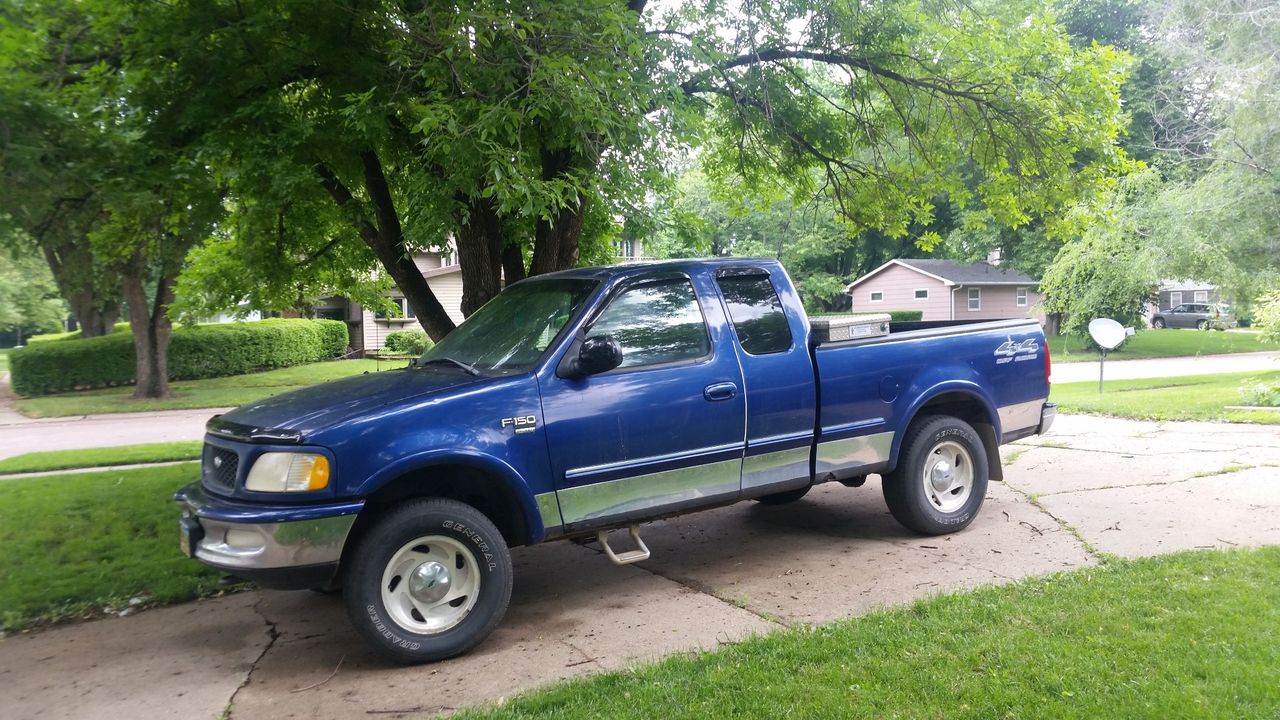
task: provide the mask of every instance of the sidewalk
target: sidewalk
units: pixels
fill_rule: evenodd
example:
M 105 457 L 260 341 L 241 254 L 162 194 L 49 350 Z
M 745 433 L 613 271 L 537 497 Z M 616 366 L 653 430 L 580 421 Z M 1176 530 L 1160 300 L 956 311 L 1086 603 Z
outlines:
M 1280 351 L 1265 352 L 1131 360 L 1110 360 L 1106 363 L 1105 376 L 1107 380 L 1154 378 L 1194 375 L 1280 370 Z M 1053 362 L 1052 379 L 1054 384 L 1091 381 L 1096 382 L 1099 376 L 1099 363 L 1096 359 L 1089 362 Z
M 1098 551 L 1132 558 L 1189 549 L 1280 544 L 1280 427 L 1139 421 L 1062 415 L 1050 436 L 1029 438 L 1006 448 L 1006 483 L 991 483 L 983 512 L 971 527 L 955 535 L 925 539 L 902 530 L 887 513 L 874 475 L 860 490 L 827 483 L 792 505 L 773 508 L 750 502 L 644 525 L 653 558 L 637 565 L 613 567 L 594 546 L 560 542 L 514 550 L 515 586 L 510 611 L 498 631 L 470 654 L 447 662 L 408 668 L 389 665 L 368 652 L 347 623 L 340 598 L 305 593 L 252 592 L 0 640 L 0 704 L 7 716 L 77 718 L 228 718 L 351 718 L 431 715 L 482 702 L 492 702 L 559 679 L 616 669 L 679 652 L 710 648 L 789 626 L 824 623 L 935 594 L 1096 564 Z

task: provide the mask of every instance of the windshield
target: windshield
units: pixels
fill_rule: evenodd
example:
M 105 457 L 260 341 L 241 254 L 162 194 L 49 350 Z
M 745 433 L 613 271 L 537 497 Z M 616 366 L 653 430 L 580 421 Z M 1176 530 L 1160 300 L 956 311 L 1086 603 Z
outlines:
M 533 366 L 564 327 L 578 311 L 596 285 L 596 281 L 579 279 L 552 279 L 521 282 L 505 290 L 482 307 L 442 340 L 424 353 L 418 361 L 419 365 L 434 361 L 465 363 L 478 370 L 525 370 Z

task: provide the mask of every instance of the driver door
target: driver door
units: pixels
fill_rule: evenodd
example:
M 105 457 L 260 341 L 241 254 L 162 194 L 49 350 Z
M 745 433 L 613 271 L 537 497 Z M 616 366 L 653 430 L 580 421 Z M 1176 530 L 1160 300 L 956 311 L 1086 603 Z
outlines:
M 695 291 L 694 280 L 682 272 L 644 275 L 617 288 L 586 329 L 586 337 L 611 336 L 622 346 L 622 364 L 614 370 L 577 379 L 551 375 L 542 385 L 543 415 L 560 508 L 567 531 L 607 526 L 693 507 L 730 501 L 738 497 L 744 444 L 745 410 L 741 372 L 730 342 L 725 342 L 726 322 L 713 290 Z

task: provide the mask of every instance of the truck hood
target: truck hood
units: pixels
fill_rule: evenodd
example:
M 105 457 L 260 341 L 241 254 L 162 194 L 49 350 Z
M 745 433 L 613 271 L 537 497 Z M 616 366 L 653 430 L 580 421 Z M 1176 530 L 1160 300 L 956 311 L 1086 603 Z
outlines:
M 491 378 L 469 376 L 460 370 L 446 366 L 425 367 L 364 374 L 275 395 L 237 408 L 221 416 L 221 420 L 251 427 L 298 431 L 305 436 L 356 416 L 366 414 L 388 405 L 405 402 L 423 395 L 485 382 Z

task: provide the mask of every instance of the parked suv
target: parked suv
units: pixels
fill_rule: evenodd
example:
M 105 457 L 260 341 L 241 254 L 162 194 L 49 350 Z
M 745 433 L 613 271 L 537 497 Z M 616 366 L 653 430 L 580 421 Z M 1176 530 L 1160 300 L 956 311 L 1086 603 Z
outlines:
M 1224 304 L 1192 303 L 1183 303 L 1169 310 L 1155 314 L 1152 319 L 1152 328 L 1194 328 L 1202 330 L 1214 329 L 1223 330 L 1237 325 L 1236 318 L 1230 312 L 1229 306 Z

